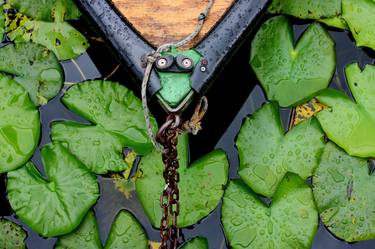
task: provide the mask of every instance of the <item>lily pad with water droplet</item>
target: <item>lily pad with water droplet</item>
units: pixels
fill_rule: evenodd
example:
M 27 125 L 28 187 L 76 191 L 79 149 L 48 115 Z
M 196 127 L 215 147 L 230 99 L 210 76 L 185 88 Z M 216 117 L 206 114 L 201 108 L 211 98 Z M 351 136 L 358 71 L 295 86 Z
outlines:
M 369 47 L 375 50 L 375 1 L 371 0 L 342 0 L 342 9 L 343 13 L 342 16 L 346 21 L 349 27 L 352 34 L 356 41 L 356 45 L 361 47 L 362 46 Z
M 341 12 L 341 0 L 328 0 L 330 1 L 324 0 L 273 0 L 268 10 L 270 13 L 277 14 L 285 14 L 294 16 L 298 18 L 305 19 L 319 19 L 327 17 L 333 17 L 339 15 Z
M 179 138 L 178 152 L 180 163 L 180 180 L 179 184 L 180 192 L 180 213 L 178 219 L 178 223 L 179 227 L 184 227 L 192 225 L 196 223 L 207 215 L 216 208 L 223 194 L 223 186 L 226 184 L 228 176 L 228 161 L 224 152 L 220 150 L 213 151 L 192 164 L 188 168 L 188 138 L 186 134 Z M 154 227 L 159 227 L 161 218 L 160 199 L 160 194 L 165 186 L 163 175 L 164 165 L 159 152 L 154 151 L 141 159 L 139 169 L 142 174 L 136 181 L 136 189 L 137 195 L 146 213 Z
M 71 20 L 78 19 L 81 15 L 80 11 L 75 4 L 73 0 L 8 0 L 7 2 L 10 4 L 20 12 L 36 20 L 50 21 L 54 21 L 61 22 L 65 20 Z
M 110 171 L 122 171 L 132 166 L 127 164 L 124 159 L 123 150 L 126 147 L 133 148 L 138 154 L 146 154 L 151 151 L 152 145 L 148 135 L 144 118 L 141 102 L 130 90 L 119 84 L 108 81 L 102 81 L 101 80 L 84 82 L 76 85 L 69 89 L 62 99 L 63 103 L 71 110 L 92 122 L 94 125 L 85 125 L 79 124 L 69 121 L 52 123 L 52 140 L 60 142 L 74 155 L 79 159 L 93 172 L 100 174 L 104 174 Z M 153 125 L 156 127 L 156 121 L 152 118 Z
M 8 173 L 7 186 L 8 198 L 12 208 L 20 219 L 35 231 L 46 237 L 59 236 L 73 231 L 81 222 L 84 218 L 87 212 L 95 203 L 99 195 L 99 190 L 96 177 L 89 172 L 84 165 L 80 162 L 62 146 L 56 143 L 44 147 L 41 152 L 42 160 L 45 168 L 46 178 L 42 176 L 31 162 L 17 170 Z
M 25 89 L 12 79 L 4 75 L 0 75 L 0 173 L 9 172 L 21 166 L 29 160 L 33 153 L 39 141 L 40 129 L 40 124 L 39 113 L 35 106 L 30 99 Z
M 373 204 L 375 200 L 374 193 L 375 180 L 374 176 L 369 174 L 368 160 L 355 157 L 351 157 L 333 143 L 329 142 L 326 147 L 321 159 L 320 164 L 314 173 L 313 182 L 313 191 L 319 212 L 322 220 L 326 227 L 336 236 L 341 239 L 351 242 L 366 240 L 375 239 L 375 209 Z
M 7 249 L 25 249 L 25 242 L 24 242 L 27 236 L 26 233 L 21 227 L 14 223 L 8 220 L 4 219 L 0 219 L 0 248 Z
M 375 157 L 375 101 L 374 97 L 375 89 L 375 66 L 371 65 L 367 65 L 363 71 L 359 67 L 357 64 L 350 64 L 345 70 L 348 83 L 356 102 L 353 102 L 349 97 L 338 91 L 332 89 L 328 89 L 324 91 L 317 97 L 318 101 L 329 107 L 315 115 L 329 139 L 334 142 L 346 151 L 349 155 L 363 157 Z
M 59 60 L 64 60 L 73 59 L 85 52 L 89 46 L 87 39 L 78 31 L 68 23 L 66 22 L 53 23 L 41 21 L 30 21 L 30 20 L 23 23 L 21 26 L 7 34 L 11 40 L 17 43 L 27 42 L 31 41 L 44 46 L 55 53 L 55 54 Z
M 10 44 L 4 47 L 0 48 L 0 71 L 14 75 L 14 79 L 28 91 L 31 98 L 35 104 L 46 104 L 48 100 L 56 96 L 63 84 L 63 71 L 55 55 L 50 51 L 44 47 L 33 43 L 21 43 L 19 44 Z
M 252 115 L 251 117 L 247 118 L 242 126 L 236 142 L 240 159 L 239 174 L 243 181 L 252 188 L 255 192 L 268 197 L 272 197 L 287 172 L 292 172 L 298 175 L 304 179 L 312 175 L 313 171 L 318 164 L 319 157 L 324 147 L 323 134 L 318 123 L 314 118 L 302 122 L 285 134 L 281 122 L 277 104 L 268 103 Z
M 230 245 L 234 249 L 254 249 L 265 248 L 269 249 L 278 248 L 292 248 L 307 249 L 311 247 L 315 235 L 318 227 L 318 213 L 316 209 L 311 190 L 300 177 L 293 174 L 288 174 L 282 182 L 274 197 L 270 206 L 265 205 L 254 192 L 239 180 L 231 182 L 225 192 L 224 197 L 221 218 L 225 233 Z
M 336 68 L 335 51 L 335 46 L 333 41 L 328 33 L 320 24 L 316 23 L 310 25 L 294 47 L 293 29 L 288 19 L 283 16 L 277 16 L 270 19 L 262 25 L 252 42 L 251 55 L 250 63 L 265 91 L 269 100 L 279 101 L 280 106 L 284 107 L 297 105 L 312 98 L 321 90 L 328 86 L 334 73 Z
M 148 240 L 142 227 L 135 218 L 128 211 L 120 211 L 112 225 L 106 244 L 104 248 L 109 249 L 119 249 L 123 248 L 140 249 L 148 249 Z M 70 234 L 59 238 L 55 246 L 56 249 L 63 249 L 67 248 L 72 249 L 102 249 L 103 247 L 101 243 L 97 223 L 92 211 L 86 217 L 86 218 L 77 230 Z

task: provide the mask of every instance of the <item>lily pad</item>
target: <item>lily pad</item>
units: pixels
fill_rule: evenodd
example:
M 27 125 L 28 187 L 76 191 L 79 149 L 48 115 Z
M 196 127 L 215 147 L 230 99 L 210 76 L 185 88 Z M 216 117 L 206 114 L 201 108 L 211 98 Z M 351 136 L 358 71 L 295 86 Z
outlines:
M 320 123 L 328 138 L 345 150 L 349 155 L 363 157 L 375 157 L 375 101 L 374 97 L 375 89 L 375 66 L 367 65 L 362 72 L 357 64 L 350 64 L 345 70 L 348 83 L 356 102 L 353 102 L 349 97 L 342 93 L 332 89 L 328 89 L 324 91 L 317 97 L 318 101 L 327 106 L 327 108 L 316 115 Z
M 232 181 L 226 190 L 224 196 L 222 211 L 222 222 L 226 236 L 232 249 L 287 248 L 293 248 L 306 249 L 310 248 L 318 227 L 318 215 L 311 190 L 302 179 L 297 176 L 289 173 L 282 182 L 274 197 L 270 206 L 265 205 L 247 186 L 240 181 Z
M 0 74 L 0 173 L 9 172 L 23 165 L 32 155 L 39 141 L 40 127 L 39 113 L 35 106 L 31 101 L 25 89 L 9 77 Z
M 27 236 L 26 233 L 21 227 L 14 223 L 8 220 L 4 219 L 0 219 L 0 248 L 7 249 L 25 249 L 25 242 L 24 242 Z
M 287 172 L 292 172 L 298 175 L 304 179 L 312 175 L 314 170 L 318 164 L 320 155 L 324 147 L 324 143 L 323 134 L 318 123 L 314 118 L 302 122 L 292 129 L 285 135 L 283 130 L 277 105 L 269 103 L 265 105 L 244 122 L 237 139 L 236 144 L 238 148 L 240 160 L 239 172 L 240 178 L 257 193 L 268 197 L 272 197 Z
M 182 135 L 179 139 L 178 152 L 180 163 L 180 181 L 179 185 L 180 189 L 180 213 L 178 219 L 178 227 L 184 227 L 193 225 L 206 216 L 217 207 L 223 193 L 223 186 L 226 184 L 228 176 L 228 161 L 224 152 L 219 150 L 211 152 L 188 167 L 188 139 L 187 135 Z M 154 227 L 159 227 L 161 218 L 160 199 L 160 194 L 165 186 L 163 175 L 164 168 L 160 153 L 155 151 L 141 158 L 139 169 L 142 175 L 136 180 L 136 189 L 137 195 L 146 213 Z
M 119 249 L 123 248 L 140 249 L 148 249 L 148 240 L 142 227 L 134 217 L 128 211 L 121 211 L 117 216 L 111 228 L 110 233 L 104 248 L 109 249 Z M 98 228 L 95 217 L 91 211 L 84 221 L 76 231 L 68 235 L 61 237 L 57 242 L 55 248 L 58 249 L 63 249 L 67 248 L 72 249 L 102 249 Z
M 319 19 L 327 17 L 333 17 L 339 15 L 341 12 L 341 0 L 328 0 L 330 1 L 324 0 L 273 0 L 273 1 L 268 10 L 270 13 L 277 14 L 285 14 L 294 16 L 298 18 L 305 19 Z
M 2 11 L 1 10 L 2 10 L 1 5 L 3 4 L 0 4 L 0 40 L 2 41 L 5 33 L 5 13 Z
M 16 29 L 7 34 L 9 38 L 17 43 L 27 42 L 31 41 L 44 46 L 55 53 L 55 54 L 59 60 L 64 60 L 73 59 L 85 52 L 89 46 L 87 39 L 78 31 L 67 22 L 54 23 L 41 21 L 26 21 Z
M 84 139 L 90 139 L 91 135 L 95 144 L 94 138 L 102 135 L 105 136 L 105 141 L 109 141 L 114 144 L 106 143 L 100 143 L 106 147 L 101 147 L 102 151 L 107 151 L 109 147 L 118 148 L 118 141 L 121 141 L 122 147 L 128 147 L 133 149 L 139 154 L 143 155 L 149 153 L 153 147 L 148 135 L 144 118 L 141 101 L 129 90 L 125 87 L 119 84 L 108 81 L 95 80 L 81 83 L 74 86 L 69 89 L 62 99 L 63 103 L 72 111 L 92 122 L 99 129 L 104 130 L 99 134 L 93 135 L 94 128 L 88 129 L 82 126 L 72 124 L 71 122 L 54 124 L 52 128 L 52 139 L 63 142 L 63 144 L 69 148 L 73 146 L 74 142 L 86 136 Z M 73 148 L 71 152 L 84 162 L 91 164 L 83 159 L 88 155 L 94 158 L 96 157 L 95 152 L 92 151 L 92 143 L 88 144 L 75 144 L 74 152 Z M 62 130 L 58 126 L 62 124 L 75 134 L 61 134 Z M 74 131 L 74 127 L 81 130 L 86 129 L 84 135 Z M 75 151 L 81 152 L 87 150 L 85 155 L 81 156 L 75 153 Z M 100 169 L 107 166 L 97 165 L 90 168 L 95 168 Z M 152 118 L 153 127 L 157 126 L 155 119 Z M 118 153 L 117 148 L 111 153 Z M 112 162 L 106 162 L 108 166 Z M 69 141 L 73 141 L 72 145 Z
M 84 165 L 80 162 L 62 146 L 58 143 L 44 146 L 40 154 L 45 167 L 47 179 L 42 176 L 31 162 L 17 170 L 8 173 L 7 188 L 8 198 L 12 208 L 20 219 L 35 231 L 46 237 L 59 236 L 73 231 L 81 222 L 84 218 L 87 212 L 95 203 L 99 195 L 99 190 L 96 177 L 89 172 Z
M 348 30 L 349 28 L 346 22 L 342 17 L 343 16 L 337 16 L 339 17 L 335 17 L 322 19 L 318 20 L 323 23 L 324 23 L 329 26 L 332 27 L 340 29 Z
M 294 46 L 293 33 L 292 27 L 288 19 L 283 16 L 276 16 L 264 23 L 252 42 L 251 56 L 250 63 L 265 91 L 269 100 L 273 100 L 278 101 L 281 106 L 284 107 L 297 105 L 313 97 L 321 90 L 328 86 L 334 73 L 336 68 L 335 51 L 335 46 L 333 41 L 327 32 L 320 24 L 316 23 L 310 25 L 299 40 L 296 46 Z
M 204 238 L 198 237 L 186 243 L 181 249 L 208 249 L 208 241 Z
M 374 203 L 375 199 L 374 195 L 375 177 L 369 174 L 369 169 L 367 160 L 349 156 L 332 142 L 328 143 L 322 156 L 320 164 L 315 173 L 313 179 L 313 191 L 319 212 L 322 220 L 326 226 L 333 234 L 342 239 L 351 242 L 366 240 L 375 239 L 375 207 L 369 203 Z
M 375 1 L 371 0 L 342 0 L 342 6 L 343 12 L 342 16 L 346 21 L 356 41 L 356 46 L 362 46 L 369 47 L 375 50 L 375 29 L 374 31 L 375 23 Z
M 20 12 L 36 20 L 49 21 L 56 21 L 61 22 L 65 20 L 71 20 L 78 19 L 81 15 L 80 11 L 75 4 L 73 0 L 8 0 L 7 2 L 9 3 Z
M 22 43 L 14 45 L 10 44 L 0 49 L 0 71 L 14 75 L 14 79 L 24 87 L 29 93 L 30 97 L 35 104 L 46 104 L 48 100 L 57 95 L 63 84 L 63 71 L 55 55 L 44 47 L 33 43 Z

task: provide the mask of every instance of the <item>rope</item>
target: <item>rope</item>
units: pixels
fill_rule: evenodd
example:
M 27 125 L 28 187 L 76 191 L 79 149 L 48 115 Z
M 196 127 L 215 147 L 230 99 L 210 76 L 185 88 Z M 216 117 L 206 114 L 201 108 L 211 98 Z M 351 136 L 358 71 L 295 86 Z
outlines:
M 177 42 L 173 43 L 168 43 L 164 44 L 157 48 L 157 50 L 151 53 L 147 57 L 147 64 L 142 82 L 142 86 L 141 93 L 144 115 L 149 136 L 153 145 L 158 152 L 162 151 L 162 147 L 156 140 L 151 121 L 150 116 L 150 111 L 147 102 L 147 91 L 149 79 L 152 71 L 153 66 L 158 57 L 160 57 L 162 52 L 168 50 L 172 48 L 178 48 L 183 46 L 187 44 L 193 40 L 199 34 L 203 27 L 205 21 L 214 3 L 214 0 L 208 0 L 208 4 L 204 11 L 198 16 L 198 22 L 194 31 L 189 35 L 183 39 Z

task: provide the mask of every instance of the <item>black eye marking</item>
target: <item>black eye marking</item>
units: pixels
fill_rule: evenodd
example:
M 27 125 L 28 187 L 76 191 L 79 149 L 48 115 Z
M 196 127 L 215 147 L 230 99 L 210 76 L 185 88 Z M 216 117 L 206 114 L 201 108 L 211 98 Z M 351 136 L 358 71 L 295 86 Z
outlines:
M 188 57 L 181 55 L 180 55 L 176 57 L 176 61 L 177 67 L 181 70 L 186 72 L 187 71 L 191 71 L 194 67 L 194 63 L 192 59 Z
M 168 69 L 173 65 L 174 61 L 174 57 L 171 55 L 167 55 L 158 58 L 155 63 L 156 68 L 161 71 L 164 71 Z

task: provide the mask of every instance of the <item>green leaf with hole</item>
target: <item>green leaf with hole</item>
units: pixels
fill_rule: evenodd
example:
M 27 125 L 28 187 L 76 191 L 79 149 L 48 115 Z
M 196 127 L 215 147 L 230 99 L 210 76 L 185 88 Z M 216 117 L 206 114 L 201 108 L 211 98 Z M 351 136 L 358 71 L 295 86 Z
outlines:
M 375 157 L 375 101 L 374 97 L 375 91 L 375 66 L 371 65 L 367 65 L 363 71 L 359 68 L 358 64 L 351 64 L 345 68 L 347 81 L 355 99 L 355 103 L 347 96 L 342 93 L 332 89 L 328 89 L 323 92 L 317 97 L 318 101 L 327 106 L 327 108 L 316 115 L 320 123 L 328 138 L 345 150 L 349 154 L 353 156 L 366 157 Z
M 207 239 L 199 237 L 198 237 L 186 243 L 181 249 L 208 249 L 208 243 Z
M 75 123 L 70 121 L 60 122 L 56 122 L 52 124 L 52 140 L 60 142 L 74 155 L 79 159 L 93 172 L 100 174 L 104 174 L 110 171 L 122 171 L 132 166 L 125 163 L 123 152 L 123 148 L 128 147 L 133 149 L 140 154 L 146 154 L 151 151 L 152 145 L 149 139 L 144 119 L 141 101 L 129 90 L 122 85 L 108 81 L 98 81 L 84 82 L 76 85 L 69 89 L 62 99 L 63 103 L 70 109 L 93 123 L 93 125 L 84 125 Z M 157 123 L 152 117 L 152 122 L 155 128 Z
M 294 16 L 298 18 L 305 19 L 318 19 L 337 16 L 341 13 L 341 0 L 328 0 L 330 1 L 324 0 L 273 0 L 268 10 L 270 13 L 277 14 L 285 14 Z
M 35 231 L 46 237 L 51 237 L 66 234 L 74 230 L 81 222 L 84 218 L 87 212 L 95 203 L 99 196 L 99 190 L 96 177 L 89 172 L 86 167 L 65 149 L 62 145 L 56 143 L 43 147 L 41 153 L 42 161 L 45 167 L 46 179 L 42 176 L 34 165 L 30 162 L 23 167 L 15 171 L 8 173 L 7 188 L 8 197 L 11 207 L 22 221 Z
M 35 106 L 31 101 L 25 89 L 12 79 L 4 75 L 0 75 L 0 173 L 9 172 L 21 166 L 29 160 L 33 153 L 39 141 L 40 129 L 40 124 L 39 113 Z
M 7 249 L 25 249 L 25 242 L 24 242 L 27 236 L 26 232 L 19 226 L 16 224 L 8 220 L 0 218 L 0 248 Z
M 188 168 L 188 139 L 187 134 L 179 137 L 178 153 L 180 164 L 180 181 L 179 185 L 180 189 L 180 212 L 178 220 L 179 227 L 184 227 L 192 225 L 196 223 L 207 215 L 216 208 L 223 194 L 223 186 L 226 184 L 228 176 L 228 161 L 224 152 L 220 150 L 213 151 L 195 162 Z M 154 227 L 159 227 L 161 218 L 160 203 L 160 194 L 165 186 L 163 175 L 164 165 L 159 152 L 154 151 L 141 159 L 139 169 L 142 175 L 136 180 L 136 189 L 137 195 L 146 213 Z
M 318 213 L 316 209 L 311 189 L 307 186 L 303 180 L 296 175 L 292 174 L 288 174 L 281 183 L 274 197 L 270 206 L 265 205 L 256 194 L 240 181 L 232 181 L 226 190 L 224 196 L 222 211 L 222 222 L 226 236 L 232 249 L 287 248 L 309 249 L 311 246 L 318 227 Z
M 140 249 L 148 249 L 148 240 L 142 227 L 135 218 L 128 211 L 120 211 L 112 225 L 106 244 L 104 248 L 109 249 L 119 249 L 123 248 Z M 86 218 L 77 230 L 70 234 L 59 238 L 55 246 L 56 249 L 63 249 L 67 248 L 72 249 L 102 249 L 97 223 L 92 211 L 86 217 Z
M 287 18 L 283 16 L 277 16 L 270 19 L 262 25 L 252 42 L 250 63 L 265 91 L 269 100 L 278 101 L 281 107 L 293 106 L 310 99 L 320 91 L 328 86 L 336 69 L 335 50 L 335 46 L 333 41 L 327 32 L 320 24 L 316 23 L 309 26 L 299 40 L 295 47 L 292 26 Z
M 356 45 L 362 47 L 362 46 L 371 48 L 375 51 L 375 1 L 371 0 L 342 0 L 342 10 L 343 12 L 342 16 L 346 21 L 349 27 L 352 34 L 356 41 Z
M 59 60 L 64 60 L 73 59 L 85 52 L 89 46 L 87 39 L 78 31 L 68 23 L 66 22 L 53 23 L 41 21 L 26 21 L 16 29 L 7 34 L 11 40 L 17 43 L 27 42 L 31 41 L 44 46 L 55 53 L 55 54 Z
M 375 239 L 375 210 L 372 204 L 375 200 L 374 193 L 375 177 L 369 174 L 369 167 L 367 159 L 363 159 L 355 157 L 351 157 L 333 143 L 329 142 L 326 147 L 321 159 L 320 165 L 314 173 L 313 182 L 313 191 L 321 219 L 327 228 L 336 236 L 341 239 L 351 242 L 366 240 Z
M 78 19 L 81 15 L 80 11 L 75 4 L 73 0 L 8 0 L 7 2 L 10 4 L 20 12 L 36 20 L 61 22 L 65 20 L 71 20 Z
M 323 134 L 318 123 L 314 118 L 305 121 L 299 124 L 285 134 L 280 119 L 279 109 L 276 104 L 268 103 L 256 112 L 250 117 L 246 119 L 242 126 L 236 142 L 240 159 L 239 174 L 243 181 L 252 188 L 255 192 L 268 197 L 272 197 L 287 172 L 292 172 L 298 175 L 304 179 L 312 175 L 314 170 L 318 164 L 319 157 L 324 147 L 324 143 Z
M 14 75 L 14 79 L 26 89 L 34 103 L 40 105 L 45 104 L 59 92 L 63 83 L 63 71 L 57 59 L 53 53 L 44 47 L 33 43 L 21 43 L 15 45 L 11 44 L 4 47 L 0 48 L 0 71 Z

